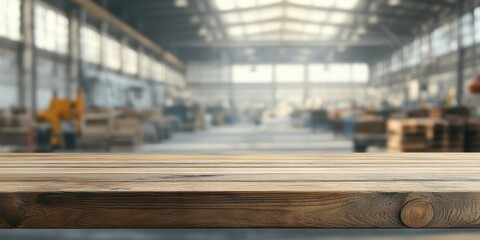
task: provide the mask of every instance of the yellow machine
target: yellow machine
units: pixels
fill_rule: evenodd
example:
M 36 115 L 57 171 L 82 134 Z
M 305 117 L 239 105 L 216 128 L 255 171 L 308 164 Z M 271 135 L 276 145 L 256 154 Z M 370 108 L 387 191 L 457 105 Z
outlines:
M 76 132 L 80 132 L 82 118 L 83 118 L 85 105 L 84 102 L 84 96 L 83 91 L 79 90 L 77 94 L 77 98 L 75 100 L 65 99 L 59 99 L 56 94 L 53 97 L 47 110 L 37 113 L 36 117 L 37 121 L 41 122 L 50 123 L 52 130 L 52 136 L 50 141 L 50 145 L 54 147 L 60 146 L 62 141 L 62 122 L 67 121 L 71 122 L 75 128 Z

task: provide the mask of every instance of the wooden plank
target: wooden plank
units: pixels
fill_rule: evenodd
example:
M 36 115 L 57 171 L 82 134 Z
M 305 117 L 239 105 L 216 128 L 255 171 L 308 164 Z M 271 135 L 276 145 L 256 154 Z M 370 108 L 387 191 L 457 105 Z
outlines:
M 112 155 L 14 154 L 0 154 L 0 228 L 224 228 L 403 228 L 407 227 L 426 228 L 449 228 L 480 227 L 480 154 L 437 154 L 366 154 L 362 155 L 344 154 L 282 154 L 204 155 L 140 155 L 130 154 Z

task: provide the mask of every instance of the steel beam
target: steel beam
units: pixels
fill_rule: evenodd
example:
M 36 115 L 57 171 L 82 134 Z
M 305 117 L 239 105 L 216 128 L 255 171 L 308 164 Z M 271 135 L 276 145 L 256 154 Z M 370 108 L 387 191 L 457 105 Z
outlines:
M 130 38 L 138 42 L 147 48 L 156 53 L 163 56 L 169 63 L 182 69 L 185 68 L 183 64 L 180 60 L 170 53 L 164 50 L 155 43 L 150 40 L 131 27 L 126 24 L 122 21 L 108 12 L 103 8 L 94 2 L 90 0 L 70 0 L 77 4 L 86 10 L 90 14 L 108 23 L 116 28 L 125 34 Z
M 340 45 L 347 46 L 382 46 L 389 45 L 390 41 L 387 39 L 366 39 L 355 42 L 331 40 L 325 41 L 234 41 L 230 42 L 216 41 L 208 43 L 196 41 L 179 42 L 171 44 L 171 47 L 194 48 L 209 48 L 213 46 L 217 48 L 239 48 L 262 47 L 299 47 L 303 48 L 314 47 L 336 47 Z

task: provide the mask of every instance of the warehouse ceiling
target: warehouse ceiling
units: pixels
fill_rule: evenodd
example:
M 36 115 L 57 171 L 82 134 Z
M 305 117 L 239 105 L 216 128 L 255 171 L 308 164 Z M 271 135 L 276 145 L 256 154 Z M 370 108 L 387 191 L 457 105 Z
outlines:
M 117 16 L 165 48 L 176 54 L 184 61 L 223 59 L 227 61 L 244 62 L 317 62 L 332 61 L 347 62 L 370 61 L 383 55 L 411 38 L 422 24 L 439 16 L 443 11 L 455 11 L 456 0 L 160 0 L 143 0 L 139 1 L 123 0 L 96 0 Z

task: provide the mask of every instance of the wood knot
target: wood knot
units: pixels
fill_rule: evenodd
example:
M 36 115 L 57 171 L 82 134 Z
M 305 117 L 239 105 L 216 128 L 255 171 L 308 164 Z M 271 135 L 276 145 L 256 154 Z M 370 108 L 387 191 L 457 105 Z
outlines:
M 20 224 L 21 206 L 21 201 L 17 195 L 13 194 L 6 194 L 4 195 L 0 195 L 0 227 L 7 228 L 18 228 L 16 227 Z M 3 226 L 1 225 L 6 225 L 7 226 Z
M 416 199 L 418 200 L 413 200 L 409 202 L 402 208 L 401 213 L 401 219 L 403 223 L 407 226 L 411 228 L 421 228 L 425 227 L 429 224 L 432 219 L 434 214 L 432 205 L 426 200 L 420 199 Z

